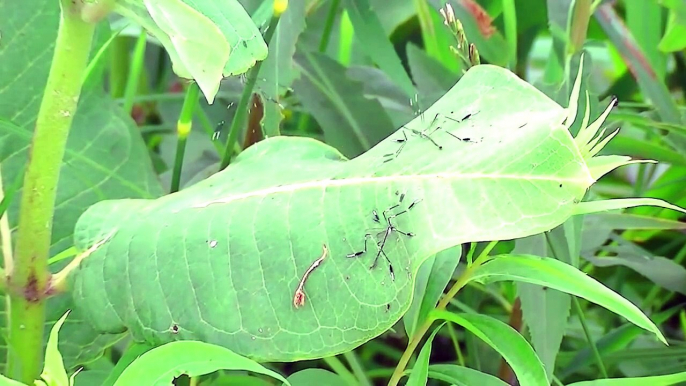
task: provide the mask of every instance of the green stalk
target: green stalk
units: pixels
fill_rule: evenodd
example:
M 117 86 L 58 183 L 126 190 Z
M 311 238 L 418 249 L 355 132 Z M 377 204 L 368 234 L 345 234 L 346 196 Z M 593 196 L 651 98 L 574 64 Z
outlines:
M 78 7 L 68 0 L 61 0 L 61 18 L 50 71 L 37 119 L 26 172 L 20 206 L 19 221 L 13 270 L 9 275 L 8 351 L 7 376 L 31 385 L 41 372 L 46 301 L 50 282 L 48 262 L 57 185 L 67 139 L 80 94 L 82 83 L 87 66 L 95 25 L 81 21 Z
M 592 338 L 590 331 L 587 324 L 581 307 L 577 297 L 572 296 L 572 302 L 574 306 L 576 312 L 579 318 L 582 328 L 591 350 L 593 354 L 602 376 L 607 379 L 609 378 L 608 374 L 596 345 Z
M 210 119 L 202 108 L 198 108 L 196 112 L 199 120 L 202 127 L 206 132 L 208 137 L 211 138 L 213 137 L 215 129 L 210 121 Z M 215 140 L 211 140 L 215 148 L 216 148 L 217 154 L 221 156 L 223 147 L 219 141 Z
M 176 192 L 179 190 L 180 180 L 187 138 L 191 131 L 192 127 L 192 121 L 195 108 L 198 103 L 199 88 L 196 82 L 192 82 L 186 90 L 186 94 L 180 115 L 177 124 L 177 135 L 178 133 L 177 147 L 171 184 L 170 193 Z
M 5 270 L 10 271 L 12 264 L 12 245 L 11 233 L 7 214 L 3 211 L 0 215 L 0 247 L 4 264 L 4 268 L 0 268 L 0 278 L 5 278 Z M 4 190 L 2 183 L 2 177 L 0 174 L 0 201 L 5 202 Z M 5 280 L 0 280 L 0 286 L 3 294 L 5 293 L 7 284 Z
M 129 115 L 132 111 L 134 98 L 139 85 L 139 80 L 144 63 L 144 59 L 146 46 L 147 34 L 145 30 L 143 30 L 137 39 L 132 58 L 124 94 L 124 102 L 123 109 Z
M 234 146 L 237 140 L 239 130 L 243 129 L 245 120 L 248 112 L 247 109 L 262 63 L 262 61 L 258 61 L 249 73 L 247 81 L 236 110 L 230 129 L 229 138 L 228 138 L 220 166 L 220 171 L 224 169 L 230 164 L 233 153 Z M 282 12 L 285 11 L 285 7 L 280 13 L 276 9 L 278 1 L 275 1 L 275 11 L 264 37 L 264 39 L 269 45 L 279 21 Z
M 343 381 L 352 386 L 357 386 L 357 379 L 336 356 L 331 356 L 322 358 L 327 365 L 338 375 L 340 376 Z
M 121 36 L 116 38 L 112 44 L 112 48 L 109 53 L 109 85 L 111 97 L 115 99 L 121 98 L 124 94 L 129 64 L 128 55 L 129 55 L 130 39 L 127 37 Z
M 496 245 L 498 241 L 491 241 L 484 249 L 474 262 L 466 268 L 464 272 L 458 278 L 450 289 L 441 299 L 435 309 L 438 310 L 444 310 L 450 302 L 457 294 L 471 279 L 474 271 L 490 259 L 489 254 Z M 404 352 L 389 381 L 388 386 L 397 386 L 414 352 L 425 334 L 430 328 L 434 320 L 428 318 L 421 327 L 417 329 L 411 338 L 405 351 Z
M 464 357 L 462 353 L 462 351 L 459 345 L 459 342 L 456 334 L 455 329 L 452 323 L 448 323 L 447 325 L 450 338 L 456 353 L 458 365 L 462 366 L 463 367 L 465 366 L 465 362 Z
M 339 6 L 340 0 L 332 0 L 326 19 L 322 34 L 320 40 L 318 49 L 320 53 L 325 53 L 328 47 L 329 41 L 330 43 L 330 38 L 334 24 L 336 15 L 337 15 Z
M 503 16 L 505 28 L 505 36 L 510 52 L 509 65 L 511 69 L 515 69 L 517 62 L 517 27 L 516 8 L 514 0 L 502 0 L 503 12 Z
M 344 359 L 345 357 L 348 363 L 349 363 L 350 367 L 353 371 L 353 373 L 357 379 L 357 385 L 362 386 L 370 386 L 372 385 L 369 379 L 366 375 L 362 366 L 354 351 L 348 351 L 343 353 Z

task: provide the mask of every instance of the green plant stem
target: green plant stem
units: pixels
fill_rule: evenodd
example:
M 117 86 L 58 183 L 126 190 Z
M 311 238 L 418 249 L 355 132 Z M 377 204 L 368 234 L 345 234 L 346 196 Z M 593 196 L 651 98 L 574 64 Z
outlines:
M 451 341 L 455 350 L 457 356 L 457 360 L 459 365 L 464 367 L 465 365 L 465 361 L 459 343 L 455 329 L 452 323 L 448 323 L 447 326 Z
M 350 366 L 353 372 L 357 379 L 357 384 L 361 386 L 370 386 L 372 385 L 370 381 L 366 375 L 354 351 L 348 351 L 343 354 Z
M 197 115 L 202 127 L 205 131 L 210 139 L 214 134 L 214 127 L 206 113 L 201 107 L 196 110 Z M 218 155 L 221 156 L 223 148 L 220 141 L 215 140 L 211 140 L 216 150 Z
M 146 46 L 147 34 L 145 30 L 142 30 L 136 42 L 129 70 L 129 73 L 124 93 L 124 103 L 123 108 L 126 113 L 130 114 L 132 110 L 134 102 L 134 97 L 139 85 L 139 80 L 144 63 L 144 59 Z
M 320 40 L 318 49 L 320 53 L 325 53 L 327 49 L 334 24 L 336 15 L 339 7 L 340 0 L 332 0 L 330 7 L 328 11 L 325 23 L 322 34 Z
M 330 357 L 326 357 L 322 358 L 333 371 L 337 374 L 348 384 L 352 386 L 357 386 L 357 380 L 355 377 L 336 356 L 332 356 Z
M 12 270 L 12 246 L 11 231 L 9 225 L 8 215 L 4 210 L 0 214 L 0 244 L 2 251 L 4 266 L 4 268 L 0 268 L 0 289 L 5 293 L 7 283 L 5 273 L 7 269 L 7 273 Z M 0 202 L 5 201 L 4 191 L 1 173 L 0 176 Z
M 517 22 L 515 0 L 502 0 L 503 12 L 503 17 L 505 28 L 505 36 L 510 52 L 509 65 L 512 70 L 516 67 L 517 59 Z
M 473 256 L 476 249 L 477 243 L 472 242 L 467 252 L 466 261 L 467 259 L 467 265 L 468 267 L 472 265 L 473 261 Z
M 78 9 L 71 1 L 61 0 L 62 12 L 51 67 L 38 114 L 28 160 L 20 206 L 19 221 L 13 270 L 10 275 L 8 326 L 8 344 L 7 375 L 26 384 L 32 384 L 39 375 L 42 362 L 43 338 L 46 301 L 48 295 L 50 276 L 48 261 L 57 185 L 70 127 L 75 113 L 88 61 L 95 25 L 81 21 Z
M 592 338 L 591 334 L 584 317 L 582 309 L 577 298 L 572 295 L 572 301 L 576 312 L 578 316 L 583 330 L 586 338 L 596 360 L 596 362 L 600 370 L 602 376 L 607 379 L 609 377 L 603 362 L 600 354 L 595 343 Z
M 195 82 L 192 82 L 187 89 L 181 112 L 177 124 L 177 135 L 178 135 L 176 152 L 171 184 L 170 193 L 178 192 L 179 188 L 181 172 L 182 170 L 187 138 L 191 131 L 192 127 L 192 120 L 195 109 L 198 104 L 199 88 Z
M 436 307 L 436 310 L 443 310 L 463 287 L 471 280 L 474 271 L 489 260 L 489 254 L 498 242 L 493 241 L 488 244 L 477 258 L 472 265 L 468 266 L 462 274 L 458 278 L 450 289 L 441 299 Z M 427 319 L 416 331 L 410 340 L 406 349 L 404 352 L 389 381 L 388 386 L 396 386 L 400 381 L 413 353 L 416 349 L 425 333 L 429 330 L 433 322 L 433 319 Z
M 108 80 L 111 97 L 117 99 L 123 97 L 125 91 L 127 74 L 129 70 L 129 61 L 128 59 L 131 40 L 128 37 L 120 36 L 113 41 L 109 54 Z
M 244 123 L 248 112 L 247 108 L 252 96 L 253 90 L 263 61 L 258 61 L 250 71 L 246 84 L 238 104 L 236 110 L 230 129 L 229 135 L 221 162 L 219 171 L 224 169 L 230 164 L 233 153 L 233 149 L 238 137 L 238 132 L 243 129 Z M 272 17 L 264 38 L 269 45 L 280 19 L 280 15 Z

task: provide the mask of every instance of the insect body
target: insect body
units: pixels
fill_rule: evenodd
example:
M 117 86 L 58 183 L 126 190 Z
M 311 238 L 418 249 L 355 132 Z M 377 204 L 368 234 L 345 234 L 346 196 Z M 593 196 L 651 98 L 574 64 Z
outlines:
M 373 269 L 377 266 L 380 256 L 383 255 L 389 266 L 390 275 L 392 280 L 394 280 L 394 272 L 392 264 L 384 249 L 389 237 L 394 231 L 407 237 L 412 237 L 416 235 L 411 232 L 406 232 L 399 229 L 395 226 L 391 220 L 401 215 L 406 213 L 414 207 L 417 203 L 421 201 L 420 199 L 414 201 L 405 209 L 396 213 L 390 214 L 391 211 L 399 207 L 403 200 L 405 195 L 403 193 L 400 197 L 399 203 L 390 207 L 382 212 L 385 228 L 381 231 L 376 233 L 375 235 L 378 240 L 376 244 L 378 249 L 377 253 L 370 268 Z M 367 241 L 375 234 L 367 233 L 364 238 L 364 249 L 360 251 L 354 252 L 347 255 L 348 258 L 355 258 L 360 256 L 367 252 Z M 374 221 L 381 224 L 381 220 L 375 209 L 372 213 Z
M 462 122 L 468 119 L 476 113 L 472 114 L 473 113 L 468 114 L 459 120 L 449 117 L 438 112 L 426 130 L 422 131 L 414 129 L 410 129 L 404 126 L 402 128 L 403 138 L 395 139 L 395 142 L 402 143 L 394 153 L 389 153 L 384 155 L 385 159 L 384 162 L 388 162 L 398 157 L 408 141 L 406 131 L 410 131 L 411 133 L 428 140 L 436 147 L 440 150 L 442 150 L 443 146 L 436 142 L 432 137 L 434 133 L 442 128 L 441 126 L 436 126 L 435 128 L 431 129 L 436 121 L 440 116 L 458 123 Z M 443 130 L 448 134 L 454 138 L 462 142 L 474 142 L 467 138 L 461 138 L 445 130 Z

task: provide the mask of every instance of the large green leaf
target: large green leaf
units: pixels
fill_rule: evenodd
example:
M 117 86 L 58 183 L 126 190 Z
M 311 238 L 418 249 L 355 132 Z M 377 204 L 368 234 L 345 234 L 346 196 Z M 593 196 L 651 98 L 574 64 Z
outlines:
M 74 296 L 79 306 L 102 332 L 131 331 L 135 340 L 157 343 L 180 339 L 199 339 L 231 348 L 239 354 L 263 360 L 288 361 L 332 355 L 349 350 L 388 330 L 410 306 L 417 269 L 428 257 L 440 251 L 470 241 L 515 239 L 548 230 L 570 218 L 593 180 L 583 155 L 563 124 L 567 111 L 507 71 L 493 66 L 479 66 L 470 70 L 448 94 L 407 126 L 420 131 L 439 113 L 435 123 L 442 127 L 432 137 L 443 146 L 441 151 L 426 138 L 409 133 L 405 149 L 389 163 L 384 155 L 396 151 L 401 133 L 394 134 L 361 156 L 348 161 L 332 148 L 309 138 L 272 137 L 245 150 L 231 167 L 189 188 L 157 200 L 114 200 L 93 205 L 79 220 L 75 236 L 77 247 L 85 249 L 109 235 L 110 239 L 87 258 L 74 276 Z M 393 231 L 384 248 L 393 264 L 396 280 L 391 282 L 384 258 L 376 269 L 369 268 L 377 247 L 372 241 L 369 253 L 355 259 L 344 256 L 362 249 L 365 232 L 376 225 L 370 212 L 381 212 L 407 195 L 400 209 L 421 198 L 411 211 L 394 219 L 397 228 L 417 235 L 411 239 Z M 322 243 L 328 245 L 329 255 L 305 285 L 306 306 L 294 309 L 292 297 L 302 274 L 320 256 Z M 458 119 L 473 114 L 466 122 L 456 122 L 447 118 Z M 459 141 L 448 133 L 471 140 Z
M 106 198 L 154 198 L 162 194 L 162 190 L 153 172 L 146 148 L 132 121 L 101 90 L 101 84 L 93 82 L 85 86 L 72 126 L 61 170 L 55 209 L 51 253 L 55 254 L 72 246 L 74 223 L 88 206 Z M 43 0 L 33 0 L 20 7 L 8 2 L 0 2 L 0 30 L 2 34 L 2 48 L 0 52 L 0 77 L 3 81 L 0 87 L 0 116 L 17 125 L 0 125 L 0 164 L 4 186 L 8 187 L 18 178 L 25 165 L 36 117 L 49 70 L 59 18 L 59 2 Z M 102 348 L 119 339 L 119 335 L 102 335 L 83 322 L 82 313 L 78 310 L 72 313 L 60 331 L 59 347 L 67 368 L 89 361 L 100 355 Z M 68 309 L 73 308 L 70 297 L 60 296 L 50 299 L 44 335 L 46 340 L 52 326 Z M 16 230 L 21 191 L 20 189 L 7 210 L 12 230 Z M 100 44 L 107 39 L 108 28 L 102 28 L 96 42 Z M 4 364 L 6 352 L 3 341 L 0 363 Z M 0 323 L 5 324 L 4 310 Z
M 135 21 L 157 38 L 167 51 L 172 61 L 176 73 L 181 77 L 196 80 L 209 103 L 213 101 L 223 76 L 242 74 L 252 67 L 256 61 L 263 60 L 267 57 L 268 48 L 259 31 L 240 3 L 235 0 L 224 0 L 220 1 L 176 0 L 153 1 L 147 0 L 116 1 L 115 11 Z

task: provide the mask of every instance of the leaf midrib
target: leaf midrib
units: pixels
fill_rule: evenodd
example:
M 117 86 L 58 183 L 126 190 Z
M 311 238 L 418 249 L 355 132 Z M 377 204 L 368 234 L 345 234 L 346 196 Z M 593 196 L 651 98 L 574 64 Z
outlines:
M 564 182 L 586 186 L 590 185 L 594 181 L 589 178 L 527 175 L 499 174 L 467 173 L 437 173 L 435 174 L 409 175 L 353 178 L 338 180 L 327 179 L 266 188 L 244 193 L 231 195 L 226 197 L 192 205 L 191 208 L 204 208 L 214 204 L 225 204 L 250 198 L 266 196 L 271 194 L 291 192 L 315 188 L 337 187 L 370 184 L 374 184 L 386 182 L 410 181 L 415 183 L 422 180 L 442 179 L 451 180 L 460 180 L 467 179 L 471 180 L 488 179 L 494 180 L 498 179 L 507 180 L 541 181 L 554 182 Z

